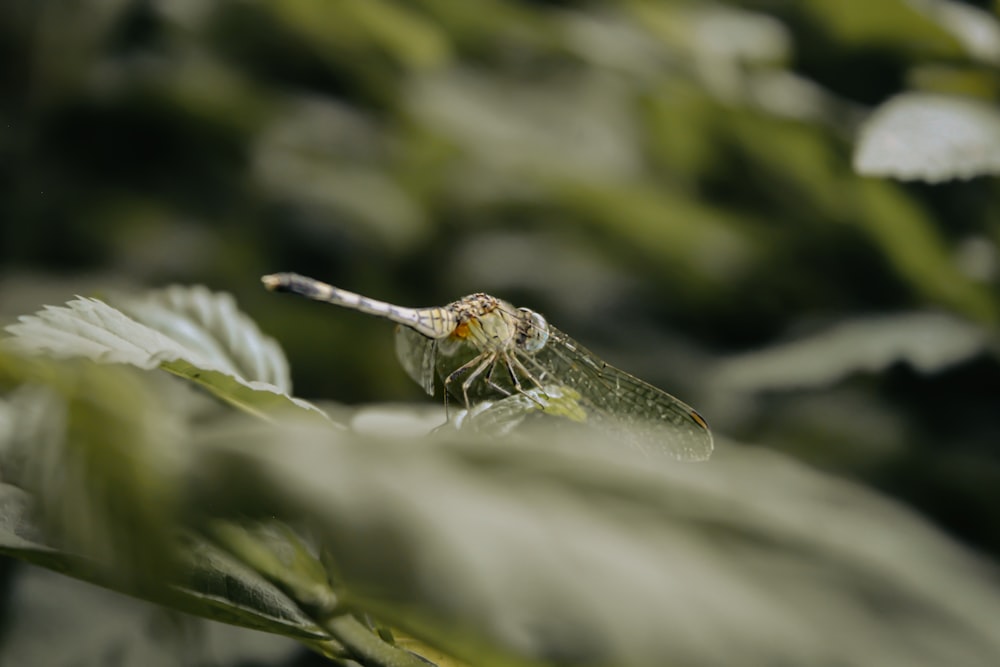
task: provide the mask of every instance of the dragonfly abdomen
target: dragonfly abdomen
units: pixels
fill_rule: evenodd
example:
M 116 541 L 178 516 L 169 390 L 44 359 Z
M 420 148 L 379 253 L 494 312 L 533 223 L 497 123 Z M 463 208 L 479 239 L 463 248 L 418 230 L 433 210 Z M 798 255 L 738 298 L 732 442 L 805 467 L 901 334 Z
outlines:
M 307 277 L 292 273 L 279 273 L 263 276 L 262 281 L 268 290 L 279 292 L 290 292 L 315 300 L 342 306 L 366 313 L 383 317 L 392 321 L 412 328 L 424 336 L 437 339 L 446 337 L 453 332 L 458 323 L 456 315 L 445 308 L 434 308 L 414 309 L 402 307 L 366 297 Z

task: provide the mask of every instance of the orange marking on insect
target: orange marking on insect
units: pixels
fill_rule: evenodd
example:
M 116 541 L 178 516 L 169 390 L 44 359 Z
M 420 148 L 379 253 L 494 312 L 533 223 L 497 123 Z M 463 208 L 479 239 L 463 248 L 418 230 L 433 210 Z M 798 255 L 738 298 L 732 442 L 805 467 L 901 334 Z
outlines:
M 469 326 L 468 322 L 463 322 L 458 324 L 452 333 L 451 336 L 455 338 L 464 339 L 469 336 Z
M 689 414 L 700 426 L 707 430 L 709 429 L 707 422 L 702 418 L 700 414 L 699 414 L 692 409 Z

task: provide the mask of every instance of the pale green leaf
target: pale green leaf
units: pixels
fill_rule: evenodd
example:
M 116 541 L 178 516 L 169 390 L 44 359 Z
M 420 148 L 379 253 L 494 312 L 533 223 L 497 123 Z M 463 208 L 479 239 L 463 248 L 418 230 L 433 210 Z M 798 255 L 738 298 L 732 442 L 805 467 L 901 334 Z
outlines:
M 286 634 L 322 638 L 326 636 L 283 594 L 258 573 L 194 536 L 178 545 L 178 494 L 183 491 L 177 473 L 189 455 L 188 401 L 183 385 L 124 366 L 102 365 L 83 359 L 60 361 L 42 357 L 22 357 L 0 353 L 0 386 L 20 385 L 0 404 L 5 433 L 0 450 L 0 552 L 89 581 L 148 598 L 210 618 Z
M 854 157 L 855 169 L 862 174 L 932 182 L 1000 173 L 1000 112 L 995 105 L 976 100 L 929 93 L 905 93 L 892 99 L 877 109 L 864 125 Z
M 159 592 L 153 600 L 195 615 L 236 625 L 309 640 L 327 640 L 327 635 L 284 594 L 260 575 L 221 550 L 201 540 L 190 538 L 187 543 L 184 567 L 179 571 L 176 583 L 164 582 L 170 588 Z M 115 578 L 100 574 L 101 565 L 89 559 L 57 549 L 46 542 L 41 529 L 35 518 L 35 503 L 27 492 L 12 485 L 0 482 L 0 553 L 83 580 L 131 594 L 136 593 Z
M 287 361 L 280 347 L 275 340 L 263 334 L 252 320 L 239 310 L 232 296 L 227 293 L 213 292 L 202 286 L 186 287 L 176 285 L 133 298 L 115 299 L 112 303 L 133 319 L 167 336 L 229 374 L 250 381 L 268 383 L 287 393 L 291 391 L 291 381 Z
M 0 499 L 0 552 L 184 611 L 215 619 L 306 639 L 315 649 L 330 656 L 348 652 L 369 658 L 368 664 L 385 664 L 384 656 L 396 656 L 398 666 L 413 665 L 416 658 L 385 643 L 374 632 L 345 615 L 330 587 L 324 566 L 295 532 L 276 523 L 230 524 L 214 520 L 207 531 L 223 548 L 196 536 L 207 524 L 182 525 L 178 497 L 187 487 L 177 473 L 191 457 L 189 415 L 170 393 L 186 385 L 120 365 L 102 365 L 85 359 L 57 360 L 39 356 L 23 357 L 0 353 L 0 387 L 20 383 L 3 415 L 7 433 L 0 451 L 0 475 L 5 483 Z
M 826 387 L 856 372 L 877 373 L 896 363 L 906 363 L 923 373 L 936 373 L 990 350 L 993 345 L 986 330 L 974 324 L 943 313 L 911 312 L 846 320 L 809 336 L 729 358 L 717 365 L 711 380 L 720 390 L 743 391 L 790 390 L 807 387 Z
M 239 314 L 229 297 L 212 294 L 203 288 L 175 288 L 151 294 L 146 300 L 132 300 L 128 305 L 144 323 L 97 299 L 80 297 L 60 307 L 49 306 L 32 316 L 23 316 L 6 330 L 14 336 L 4 342 L 10 349 L 62 358 L 84 357 L 101 363 L 129 364 L 145 369 L 160 368 L 197 383 L 223 400 L 255 414 L 266 414 L 285 409 L 302 409 L 322 414 L 308 403 L 290 396 L 273 382 L 288 383 L 284 358 L 274 343 L 260 333 L 255 324 Z
M 640 172 L 641 158 L 635 124 L 624 88 L 619 80 L 595 75 L 588 76 L 542 78 L 529 82 L 490 77 L 483 72 L 455 69 L 416 80 L 406 96 L 413 114 L 430 128 L 448 138 L 481 168 L 485 176 L 493 175 L 496 181 L 473 185 L 479 192 L 465 196 L 494 196 L 503 189 L 510 188 L 520 195 L 538 192 L 539 184 L 534 182 L 538 177 L 620 181 L 632 179 Z M 476 178 L 474 173 L 463 174 L 464 179 Z
M 434 444 L 349 438 L 331 431 L 284 426 L 268 432 L 257 427 L 216 433 L 200 444 L 199 482 L 190 500 L 200 509 L 313 516 L 317 535 L 328 550 L 344 601 L 476 665 L 525 664 L 720 665 L 738 653 L 745 664 L 993 665 L 1000 657 L 1000 642 L 992 621 L 1000 611 L 1000 593 L 985 564 L 894 503 L 760 451 L 724 451 L 707 466 L 649 465 L 604 442 L 604 453 L 583 444 L 584 432 L 556 446 L 557 432 L 520 432 L 527 440 L 480 440 Z
M 994 65 L 1000 64 L 1000 26 L 994 13 L 954 0 L 910 0 L 910 5 L 934 20 L 956 37 L 970 55 L 984 62 Z
M 356 111 L 335 100 L 312 96 L 288 101 L 281 114 L 260 134 L 255 143 L 254 178 L 259 187 L 277 200 L 295 202 L 296 206 L 338 219 L 342 225 L 352 227 L 355 233 L 373 238 L 373 242 L 398 250 L 409 247 L 428 233 L 429 222 L 415 199 L 392 178 L 383 173 L 382 157 L 386 150 L 384 134 L 379 126 Z
M 165 380 L 122 366 L 100 365 L 88 360 L 57 361 L 39 357 L 23 359 L 0 353 L 0 384 L 21 383 L 8 399 L 15 410 L 10 442 L 3 450 L 0 466 L 3 481 L 21 486 L 36 496 L 38 516 L 47 535 L 60 547 L 88 558 L 129 586 L 140 587 L 170 571 L 176 563 L 168 546 L 172 539 L 169 523 L 177 508 L 176 470 L 184 455 L 185 416 L 161 388 Z
M 291 665 L 294 658 L 305 652 L 300 644 L 290 639 L 168 612 L 161 607 L 82 582 L 72 580 L 40 568 L 17 568 L 5 592 L 7 609 L 13 611 L 6 617 L 3 639 L 0 643 L 0 664 L 33 667 L 106 667 L 110 665 L 153 667 L 179 667 L 183 665 L 221 667 L 271 666 Z

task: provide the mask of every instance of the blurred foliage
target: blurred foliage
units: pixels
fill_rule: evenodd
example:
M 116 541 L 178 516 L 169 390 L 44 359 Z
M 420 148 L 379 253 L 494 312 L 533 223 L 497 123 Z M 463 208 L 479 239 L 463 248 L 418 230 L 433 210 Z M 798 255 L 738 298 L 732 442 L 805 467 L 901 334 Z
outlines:
M 783 452 L 912 505 L 946 532 L 993 558 L 1000 554 L 1000 476 L 997 356 L 1000 208 L 995 175 L 1000 134 L 1000 33 L 993 3 L 950 0 L 640 0 L 573 2 L 399 0 L 218 0 L 15 0 L 0 7 L 0 312 L 2 321 L 81 295 L 115 297 L 40 316 L 35 333 L 53 349 L 88 341 L 84 357 L 137 367 L 119 378 L 77 365 L 33 366 L 45 385 L 5 396 L 5 410 L 46 420 L 49 410 L 86 388 L 96 399 L 52 426 L 40 450 L 59 452 L 60 424 L 102 424 L 125 393 L 141 416 L 158 407 L 182 415 L 171 429 L 217 415 L 217 401 L 195 407 L 167 386 L 189 381 L 241 412 L 316 411 L 290 396 L 289 370 L 278 346 L 248 347 L 232 336 L 261 328 L 282 341 L 298 396 L 350 402 L 422 399 L 392 355 L 392 327 L 372 318 L 264 293 L 257 277 L 288 269 L 403 306 L 442 304 L 480 289 L 533 308 L 602 356 L 693 403 L 722 435 Z M 171 481 L 134 482 L 135 506 L 78 528 L 81 535 L 147 521 L 153 508 L 179 512 Z M 190 296 L 204 311 L 185 309 L 167 292 L 132 302 L 127 294 L 175 281 L 231 292 L 253 321 L 221 295 Z M 85 456 L 71 478 L 49 480 L 53 488 L 90 479 L 107 493 L 149 461 L 138 454 L 92 479 Z M 119 453 L 151 430 L 138 416 L 106 444 Z M 153 535 L 123 562 L 124 571 L 155 560 L 165 537 Z M 79 334 L 116 322 L 128 325 L 128 346 Z M 181 380 L 144 384 L 160 367 Z M 49 530 L 69 528 L 56 514 Z
M 124 311 L 84 298 L 20 321 L 0 348 L 0 472 L 0 553 L 208 619 L 294 637 L 338 664 L 420 666 L 430 655 L 438 665 L 719 664 L 736 655 L 750 664 L 993 664 L 1000 652 L 993 622 L 1000 610 L 993 568 L 894 503 L 766 452 L 726 445 L 709 465 L 688 466 L 623 446 L 632 425 L 624 423 L 617 434 L 551 416 L 520 424 L 532 403 L 517 394 L 432 431 L 403 408 L 375 417 L 366 434 L 337 414 L 317 420 L 315 408 L 300 401 L 274 402 L 283 389 L 264 379 L 276 364 L 274 345 L 224 297 L 201 288 L 173 288 L 128 300 L 125 311 L 148 314 L 158 308 L 157 325 L 145 332 Z M 132 646 L 114 634 L 82 658 L 95 664 L 112 651 L 124 652 L 137 665 L 143 653 L 201 664 L 210 658 L 203 643 L 179 653 L 143 634 Z M 205 383 L 198 373 L 175 373 L 176 356 L 199 359 L 207 374 L 233 357 L 266 361 L 227 368 L 228 383 Z M 61 655 L 28 638 L 0 647 L 3 659 Z M 181 323 L 194 311 L 205 325 L 197 338 Z M 406 438 L 389 433 L 407 418 Z M 226 655 L 242 653 L 234 635 Z

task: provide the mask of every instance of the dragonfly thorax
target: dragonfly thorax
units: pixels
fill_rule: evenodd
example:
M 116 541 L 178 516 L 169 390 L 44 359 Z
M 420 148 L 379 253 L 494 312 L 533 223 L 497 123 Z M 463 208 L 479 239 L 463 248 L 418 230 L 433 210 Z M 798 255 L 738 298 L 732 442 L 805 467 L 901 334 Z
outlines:
M 451 339 L 460 339 L 480 350 L 506 352 L 520 351 L 531 354 L 537 351 L 545 345 L 549 335 L 547 323 L 543 316 L 527 308 L 517 308 L 506 302 L 486 294 L 478 293 L 466 297 L 448 306 L 456 314 L 458 323 L 451 335 Z
M 460 340 L 481 351 L 502 351 L 510 349 L 515 343 L 518 330 L 518 315 L 513 306 L 486 294 L 473 294 L 453 303 L 448 307 L 456 314 L 458 323 L 450 337 L 454 340 Z

